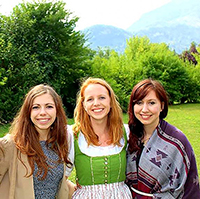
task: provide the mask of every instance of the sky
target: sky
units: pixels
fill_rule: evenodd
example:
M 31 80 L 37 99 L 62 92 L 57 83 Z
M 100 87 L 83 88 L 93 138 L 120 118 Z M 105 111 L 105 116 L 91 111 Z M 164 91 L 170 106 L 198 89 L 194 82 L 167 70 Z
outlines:
M 72 15 L 79 17 L 79 21 L 77 23 L 77 29 L 81 30 L 85 28 L 89 27 L 93 25 L 100 24 L 111 25 L 119 28 L 126 29 L 129 27 L 143 15 L 143 14 L 155 9 L 171 1 L 172 0 L 63 0 L 63 2 L 66 2 L 66 9 L 72 12 Z M 3 14 L 8 15 L 17 4 L 24 2 L 21 0 L 0 0 L 0 13 Z M 32 2 L 32 0 L 25 0 L 25 1 Z

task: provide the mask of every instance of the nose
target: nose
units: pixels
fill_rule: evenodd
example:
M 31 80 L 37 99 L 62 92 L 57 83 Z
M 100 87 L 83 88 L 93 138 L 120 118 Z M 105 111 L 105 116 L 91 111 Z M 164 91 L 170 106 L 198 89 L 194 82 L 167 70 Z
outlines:
M 148 110 L 148 105 L 145 103 L 144 103 L 142 108 L 142 112 L 147 112 Z
M 40 111 L 40 115 L 46 115 L 46 112 L 45 107 L 41 107 Z
M 94 99 L 94 105 L 96 106 L 100 104 L 98 99 Z

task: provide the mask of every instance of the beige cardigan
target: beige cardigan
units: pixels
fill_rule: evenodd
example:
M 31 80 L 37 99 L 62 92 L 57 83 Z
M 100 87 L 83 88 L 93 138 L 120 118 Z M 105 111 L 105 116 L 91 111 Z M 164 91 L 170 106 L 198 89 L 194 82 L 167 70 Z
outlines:
M 33 182 L 33 176 L 28 177 L 24 177 L 26 173 L 26 170 L 24 166 L 21 162 L 17 157 L 17 150 L 10 135 L 6 135 L 5 137 L 1 138 L 0 139 L 0 146 L 3 148 L 4 154 L 0 151 L 0 198 L 3 199 L 35 199 L 34 193 Z M 62 181 L 57 198 L 58 199 L 68 199 L 69 197 L 69 192 L 67 184 L 65 177 L 65 171 L 63 177 Z M 24 162 L 28 169 L 29 172 L 30 170 L 30 165 L 29 167 L 27 156 L 22 154 L 22 161 Z M 65 165 L 64 168 L 66 168 Z

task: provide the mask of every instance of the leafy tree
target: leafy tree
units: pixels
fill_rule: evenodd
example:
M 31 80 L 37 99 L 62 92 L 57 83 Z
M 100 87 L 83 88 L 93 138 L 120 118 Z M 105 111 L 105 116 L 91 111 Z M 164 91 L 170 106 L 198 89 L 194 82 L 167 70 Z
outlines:
M 185 95 L 185 91 L 188 85 L 188 76 L 184 67 L 183 63 L 175 53 L 170 50 L 168 46 L 164 43 L 151 43 L 147 37 L 134 37 L 129 40 L 127 44 L 126 55 L 134 60 L 137 71 L 135 71 L 135 76 L 140 79 L 149 78 L 157 79 L 162 83 L 169 94 L 171 103 L 176 102 L 180 102 L 184 95 Z
M 176 102 L 182 102 L 186 100 L 187 92 L 190 85 L 190 80 L 186 70 L 184 66 L 184 62 L 180 59 L 178 55 L 171 51 L 167 45 L 163 43 L 160 44 L 156 43 L 151 43 L 147 37 L 132 37 L 127 41 L 127 45 L 124 54 L 118 55 L 115 51 L 105 52 L 100 51 L 94 58 L 92 67 L 94 75 L 104 77 L 111 85 L 118 97 L 121 105 L 124 111 L 126 111 L 128 104 L 131 91 L 134 85 L 139 81 L 146 78 L 150 78 L 159 80 L 163 84 L 169 95 L 171 103 Z
M 0 92 L 5 94 L 0 98 L 4 105 L 2 107 L 0 103 L 0 109 L 3 113 L 3 120 L 7 120 L 10 121 L 18 108 L 24 95 L 30 87 L 40 83 L 47 83 L 53 86 L 62 97 L 67 112 L 71 117 L 74 109 L 79 79 L 89 73 L 91 54 L 91 50 L 85 46 L 85 37 L 81 32 L 75 30 L 76 24 L 78 17 L 71 17 L 72 13 L 65 9 L 66 4 L 61 1 L 54 2 L 45 2 L 47 1 L 37 2 L 35 1 L 31 3 L 22 3 L 15 7 L 11 15 L 7 17 L 2 15 L 0 18 L 0 30 L 5 42 L 4 46 L 11 47 L 3 52 L 1 51 L 0 59 L 1 68 L 8 72 L 6 77 L 8 78 L 5 86 L 0 88 Z M 5 103 L 7 107 L 5 111 Z
M 196 64 L 194 64 L 188 60 L 188 61 L 185 62 L 185 67 L 189 75 L 190 83 L 190 87 L 188 89 L 188 93 L 187 91 L 188 97 L 188 102 L 200 102 L 200 56 L 199 51 L 200 53 L 200 47 L 196 47 L 196 45 L 191 52 L 194 57 L 196 61 Z
M 2 67 L 0 67 L 0 87 L 1 86 L 5 85 L 6 81 L 7 81 L 7 77 L 5 76 L 6 74 L 6 72 L 4 68 Z M 0 34 L 0 51 L 1 49 L 0 56 L 2 56 L 4 54 L 5 50 L 6 47 L 4 46 L 5 42 L 3 38 L 3 35 Z M 1 63 L 0 61 L 0 66 L 2 65 L 2 61 L 4 60 L 4 57 L 1 57 L 0 59 Z
M 195 53 L 196 54 L 198 55 L 199 53 L 196 48 L 196 46 L 194 42 L 192 42 L 189 50 L 187 50 L 183 51 L 181 55 L 180 54 L 180 58 L 184 60 L 184 62 L 188 61 L 193 64 L 196 65 L 197 65 L 198 62 L 197 61 L 195 57 Z

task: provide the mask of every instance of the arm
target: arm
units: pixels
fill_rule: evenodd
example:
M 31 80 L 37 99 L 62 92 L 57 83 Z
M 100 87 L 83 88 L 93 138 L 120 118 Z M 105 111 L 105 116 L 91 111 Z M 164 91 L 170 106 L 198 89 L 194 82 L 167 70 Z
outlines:
M 72 198 L 72 196 L 76 188 L 76 185 L 74 183 L 67 179 L 67 177 L 66 177 L 68 189 L 69 189 L 69 198 Z
M 195 155 L 192 149 L 191 148 L 190 167 L 190 168 L 188 173 L 186 182 L 184 188 L 184 194 L 183 199 L 192 198 L 200 198 L 200 195 L 199 180 L 197 168 L 195 157 Z
M 72 126 L 68 125 L 67 128 L 67 133 L 69 148 L 69 154 L 68 156 L 70 160 L 73 165 L 71 168 L 66 167 L 66 177 L 67 179 L 70 175 L 73 169 L 74 165 L 74 138 L 72 128 Z
M 179 198 L 179 197 L 184 199 L 193 198 L 200 198 L 200 194 L 199 183 L 198 174 L 195 157 L 194 152 L 190 143 L 184 134 L 180 134 L 180 136 L 176 139 L 180 141 L 178 142 L 180 147 L 178 151 L 181 152 L 178 154 L 182 154 L 182 160 L 179 155 L 179 159 L 176 155 L 173 157 L 174 161 L 175 169 L 172 174 L 171 172 L 170 184 L 168 184 L 168 189 L 166 186 L 166 191 L 170 193 L 172 196 L 172 198 Z M 157 193 L 157 196 L 160 196 L 164 199 L 166 197 L 162 197 L 162 194 L 165 194 L 165 189 L 164 187 L 163 191 L 164 192 L 160 195 L 159 194 L 161 193 Z M 172 190 L 170 185 L 175 186 Z M 178 134 L 178 131 L 175 133 Z
M 12 160 L 12 157 L 14 146 L 11 140 L 10 139 L 9 135 L 7 136 L 6 136 L 2 138 L 0 138 L 0 148 L 1 146 L 0 155 L 0 185 L 2 181 L 4 177 L 4 176 L 8 171 L 10 163 L 10 160 Z

